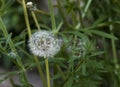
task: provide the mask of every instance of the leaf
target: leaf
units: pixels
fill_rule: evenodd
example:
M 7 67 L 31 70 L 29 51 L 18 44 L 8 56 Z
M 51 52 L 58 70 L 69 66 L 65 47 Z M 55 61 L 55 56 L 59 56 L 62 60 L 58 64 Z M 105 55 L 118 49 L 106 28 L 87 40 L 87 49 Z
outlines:
M 59 31 L 61 28 L 63 24 L 63 21 L 61 21 L 56 30 L 55 31 L 55 32 L 59 32 Z
M 70 63 L 78 59 L 81 59 L 77 57 L 75 58 L 76 57 L 71 57 L 69 61 L 67 62 Z
M 95 60 L 89 60 L 91 59 L 87 60 L 86 66 L 92 69 L 96 69 L 99 70 L 104 69 L 103 64 L 102 62 L 98 62 Z
M 61 76 L 59 73 L 55 75 L 50 79 L 54 80 L 59 79 Z
M 106 18 L 105 14 L 104 16 L 100 16 L 100 18 L 95 21 L 93 25 L 96 26 L 106 19 Z
M 72 77 L 70 77 L 66 83 L 64 87 L 72 87 L 73 81 L 74 78 Z
M 0 16 L 3 14 L 3 15 L 8 8 L 14 3 L 15 0 L 9 0 L 7 2 L 5 2 L 5 0 L 0 1 L 2 2 L 2 5 L 0 6 L 1 8 L 0 8 Z M 6 3 L 6 4 L 5 4 Z
M 9 43 L 11 39 L 12 33 L 11 33 L 7 36 L 6 45 L 9 44 Z
M 0 75 L 4 77 L 2 79 L 0 79 L 0 83 L 2 83 L 4 81 L 8 79 L 14 75 L 18 74 L 19 71 L 13 71 L 13 72 L 1 72 Z M 4 75 L 4 76 L 3 75 Z
M 93 54 L 89 56 L 91 57 L 104 54 L 104 51 L 98 51 L 100 52 L 96 52 L 92 53 Z
M 78 31 L 65 31 L 61 33 L 65 34 L 69 33 L 67 34 L 72 34 L 77 36 L 88 41 L 88 39 L 87 35 L 84 34 Z
M 82 75 L 84 76 L 86 73 L 86 64 L 87 63 L 83 62 L 82 67 Z
M 97 35 L 107 38 L 117 40 L 117 38 L 113 35 L 106 33 L 102 31 L 96 30 L 87 30 L 90 32 Z
M 25 41 L 21 41 L 17 43 L 16 42 L 15 47 L 16 47 L 24 43 L 25 43 Z
M 32 58 L 32 56 L 30 54 L 20 47 L 18 47 L 21 52 L 28 56 L 28 58 Z
M 51 30 L 51 28 L 44 24 L 40 24 L 41 27 L 48 30 Z
M 8 0 L 6 4 L 4 6 L 4 10 L 8 9 L 14 2 L 16 0 Z

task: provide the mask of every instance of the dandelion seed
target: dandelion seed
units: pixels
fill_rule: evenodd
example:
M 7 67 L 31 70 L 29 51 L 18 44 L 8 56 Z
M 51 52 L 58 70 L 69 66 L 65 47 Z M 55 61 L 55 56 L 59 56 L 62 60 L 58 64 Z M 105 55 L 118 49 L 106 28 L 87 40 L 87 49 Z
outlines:
M 61 44 L 59 43 L 61 43 L 60 39 L 57 38 L 53 35 L 55 34 L 50 33 L 52 32 L 46 31 L 40 30 L 42 31 L 39 31 L 33 34 L 29 40 L 29 47 L 31 52 L 36 55 L 41 57 L 48 58 L 52 57 L 60 51 Z

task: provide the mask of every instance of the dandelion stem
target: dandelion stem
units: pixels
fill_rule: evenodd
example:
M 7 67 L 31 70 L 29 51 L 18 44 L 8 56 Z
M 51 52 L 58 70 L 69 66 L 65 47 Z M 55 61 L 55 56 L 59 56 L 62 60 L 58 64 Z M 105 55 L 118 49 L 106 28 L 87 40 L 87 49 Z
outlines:
M 66 78 L 64 74 L 64 73 L 60 67 L 61 66 L 56 65 L 56 66 L 58 70 L 61 74 L 63 78 L 64 81 Z
M 103 46 L 105 53 L 105 58 L 108 59 L 109 58 L 108 55 L 107 44 L 105 38 L 106 37 L 101 38 L 103 39 Z
M 49 65 L 48 58 L 45 58 L 46 69 L 47 81 L 48 87 L 50 87 L 50 76 L 49 69 Z
M 31 11 L 32 16 L 38 29 L 39 31 L 40 29 L 40 27 L 36 16 L 34 12 L 35 11 Z
M 22 2 L 24 13 L 26 24 L 28 32 L 29 38 L 31 37 L 31 30 L 29 21 L 28 17 L 27 10 L 25 2 L 25 0 L 22 0 Z M 37 67 L 40 75 L 43 82 L 44 87 L 47 87 L 44 85 L 46 85 L 44 80 L 43 75 L 40 64 L 39 63 L 39 62 L 35 56 L 34 59 L 38 66 Z M 35 20 L 36 22 L 36 18 L 34 14 Z M 38 26 L 37 25 L 37 27 L 38 27 Z
M 23 9 L 24 11 L 24 15 L 25 19 L 28 32 L 29 38 L 31 36 L 31 32 L 30 25 L 28 17 L 27 10 L 25 2 L 25 0 L 22 0 Z
M 79 11 L 78 9 L 79 16 L 79 20 L 81 24 L 82 29 L 84 26 L 82 17 L 80 4 L 81 2 L 81 0 L 77 0 L 78 4 Z
M 93 0 L 88 0 L 88 1 L 85 7 L 84 12 L 82 15 L 82 19 L 83 18 L 85 17 L 89 7 L 92 1 Z
M 117 59 L 116 51 L 115 44 L 115 40 L 112 39 L 111 41 L 113 54 L 114 60 L 115 68 L 119 68 L 118 62 Z M 113 33 L 110 34 L 113 35 Z
M 115 44 L 115 40 L 113 39 L 111 39 L 111 42 L 113 54 L 115 67 L 117 70 L 119 67 L 117 57 L 116 49 Z M 112 29 L 113 31 L 113 27 L 112 23 L 109 27 L 111 32 L 111 35 L 113 35 Z M 110 23 L 111 22 L 111 18 L 109 18 Z
M 52 30 L 56 30 L 56 24 L 55 20 L 54 13 L 52 5 L 51 0 L 48 0 L 49 8 L 50 8 L 49 11 L 50 9 L 50 14 L 52 22 Z
M 34 59 L 37 65 L 38 71 L 40 75 L 40 77 L 43 82 L 44 87 L 47 87 L 44 77 L 44 74 L 43 74 L 41 66 L 37 57 L 35 55 Z
M 61 2 L 60 0 L 57 0 L 58 8 L 59 10 L 64 23 L 67 27 L 71 27 L 67 21 L 65 13 L 62 7 Z

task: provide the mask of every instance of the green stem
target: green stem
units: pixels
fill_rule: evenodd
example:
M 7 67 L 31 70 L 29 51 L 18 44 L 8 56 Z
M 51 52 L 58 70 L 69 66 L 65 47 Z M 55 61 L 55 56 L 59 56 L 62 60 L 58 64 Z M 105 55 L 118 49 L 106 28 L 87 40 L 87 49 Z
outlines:
M 46 71 L 47 79 L 47 81 L 48 87 L 50 87 L 50 76 L 49 65 L 48 58 L 45 58 Z
M 67 21 L 63 10 L 62 8 L 61 1 L 59 0 L 57 0 L 58 8 L 62 17 L 63 21 L 66 26 L 70 27 L 70 26 Z
M 75 17 L 77 13 L 72 10 L 70 15 L 71 17 L 72 25 L 75 26 L 76 26 L 76 25 L 78 21 L 76 17 L 75 19 Z
M 119 67 L 117 57 L 116 49 L 115 44 L 115 40 L 112 39 L 111 41 L 113 54 L 115 67 L 116 68 L 118 69 Z M 113 33 L 110 34 L 113 35 Z
M 15 84 L 12 78 L 10 78 L 10 82 L 13 87 L 15 86 Z
M 5 26 L 3 22 L 1 16 L 0 18 L 0 25 L 2 30 L 5 37 L 6 39 L 9 35 Z M 13 51 L 15 51 L 14 45 L 12 41 L 10 39 L 9 43 L 10 47 L 12 50 Z
M 78 9 L 79 16 L 79 20 L 81 24 L 82 29 L 84 26 L 82 17 L 80 4 L 81 0 L 77 0 L 78 4 L 79 11 Z
M 44 77 L 44 74 L 43 74 L 41 66 L 37 57 L 35 55 L 34 59 L 37 65 L 38 71 L 40 75 L 40 77 L 43 82 L 44 87 L 47 87 Z
M 56 30 L 56 24 L 54 14 L 53 7 L 51 1 L 52 0 L 48 0 L 49 7 L 51 19 L 52 21 L 52 30 Z
M 108 55 L 107 44 L 105 38 L 103 36 L 102 40 L 103 42 L 103 46 L 105 53 L 105 58 L 108 59 L 109 57 L 108 58 L 109 53 Z
M 82 19 L 83 18 L 85 17 L 89 7 L 92 1 L 93 0 L 88 0 L 88 1 L 85 7 L 84 12 L 82 15 Z
M 25 19 L 28 32 L 29 38 L 31 36 L 31 32 L 30 25 L 28 17 L 27 10 L 25 2 L 25 0 L 22 0 L 23 9 L 24 11 L 24 15 Z
M 33 12 L 37 13 L 44 14 L 42 15 L 50 16 L 50 14 L 41 10 L 36 10 Z
M 58 70 L 61 74 L 63 78 L 64 81 L 66 78 L 62 70 L 59 65 L 56 65 L 56 66 Z
M 34 12 L 35 11 L 31 11 L 32 16 L 38 29 L 39 31 L 40 29 L 40 27 L 38 21 Z
M 115 44 L 115 40 L 113 39 L 111 39 L 111 42 L 113 54 L 115 67 L 117 70 L 119 67 L 117 57 L 116 48 Z M 113 26 L 112 23 L 109 27 L 110 31 L 111 31 L 111 35 L 114 35 L 112 31 L 113 30 Z M 109 18 L 109 21 L 111 21 L 111 18 Z
M 29 38 L 31 37 L 31 32 L 30 25 L 28 17 L 27 10 L 25 2 L 25 0 L 22 0 L 22 2 L 24 13 L 26 24 L 28 32 Z M 38 66 L 37 67 L 40 75 L 43 82 L 44 87 L 47 87 L 44 85 L 46 85 L 43 77 L 43 73 L 41 69 L 41 65 L 40 67 L 39 62 L 35 56 L 34 59 L 36 62 Z

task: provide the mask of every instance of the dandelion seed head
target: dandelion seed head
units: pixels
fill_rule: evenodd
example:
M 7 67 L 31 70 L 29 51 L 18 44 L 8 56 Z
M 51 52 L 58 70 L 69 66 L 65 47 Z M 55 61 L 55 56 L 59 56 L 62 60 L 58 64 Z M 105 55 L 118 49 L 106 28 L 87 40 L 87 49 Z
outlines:
M 86 51 L 85 45 L 86 45 L 85 41 L 81 39 L 79 39 L 78 42 L 77 47 L 78 45 L 79 50 L 78 48 L 79 52 L 79 57 L 85 55 Z
M 86 44 L 84 40 L 79 38 L 77 40 L 76 47 L 72 49 L 74 50 L 72 51 L 74 56 L 76 57 L 80 57 L 84 55 L 85 55 L 86 52 L 85 45 Z
M 41 57 L 48 58 L 52 57 L 60 51 L 60 47 L 61 47 L 60 43 L 61 41 L 50 32 L 49 31 L 45 31 L 41 30 L 42 31 L 39 31 L 33 34 L 29 40 L 29 47 L 31 52 L 36 55 Z
M 33 3 L 31 2 L 27 2 L 27 7 L 30 8 L 28 7 L 33 7 Z
M 8 56 L 12 58 L 16 58 L 17 56 L 15 52 L 11 52 L 7 54 Z
M 29 1 L 31 2 L 27 2 L 26 6 L 27 4 L 27 8 L 28 8 L 32 11 L 37 10 L 37 8 L 35 4 L 32 3 L 34 2 Z

